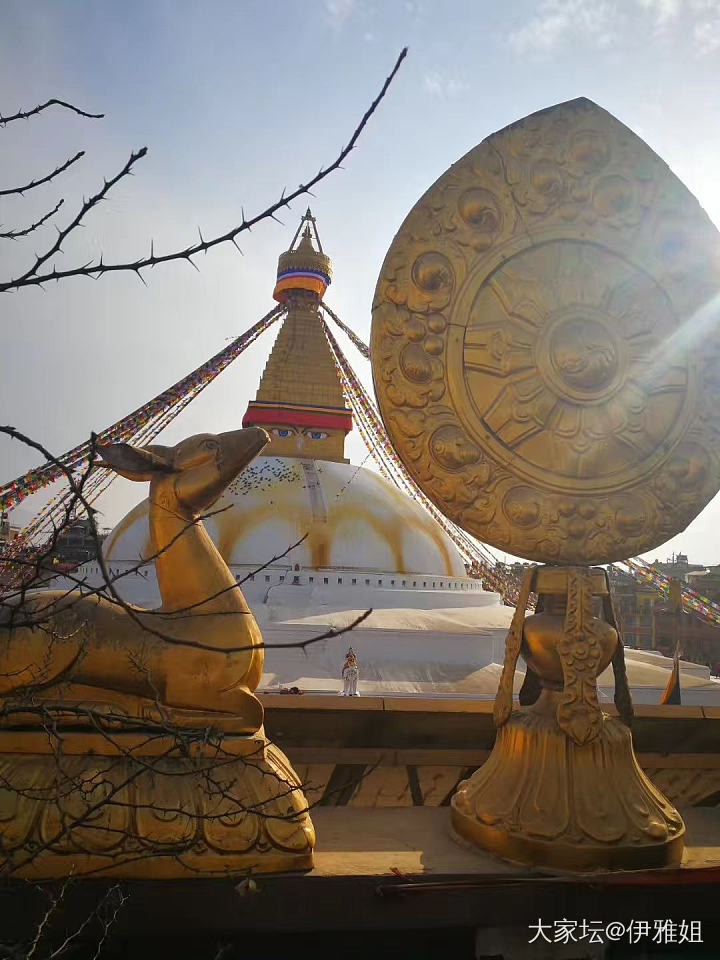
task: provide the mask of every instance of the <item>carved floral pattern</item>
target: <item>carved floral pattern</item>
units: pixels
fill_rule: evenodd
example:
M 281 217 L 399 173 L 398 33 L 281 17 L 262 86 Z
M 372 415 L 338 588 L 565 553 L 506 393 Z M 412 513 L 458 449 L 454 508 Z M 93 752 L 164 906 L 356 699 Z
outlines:
M 635 856 L 641 864 L 649 850 L 680 842 L 685 830 L 681 816 L 638 766 L 632 748 L 630 731 L 619 721 L 600 714 L 597 736 L 591 743 L 580 745 L 566 738 L 550 716 L 529 709 L 515 712 L 510 723 L 500 728 L 492 755 L 470 779 L 462 782 L 452 800 L 454 827 L 471 838 L 482 834 L 488 846 L 521 860 L 537 857 L 537 842 L 553 842 L 545 849 L 550 862 L 576 869 L 631 865 Z M 502 848 L 495 847 L 491 835 L 503 836 Z
M 411 211 L 388 252 L 378 283 L 373 309 L 372 358 L 379 405 L 393 442 L 419 485 L 444 513 L 482 540 L 515 554 L 542 562 L 601 563 L 646 551 L 683 529 L 720 488 L 720 328 L 714 320 L 720 283 L 720 237 L 696 201 L 647 145 L 609 114 L 587 100 L 577 100 L 537 113 L 489 137 L 444 173 Z
M 5 855 L 18 865 L 16 876 L 51 877 L 110 871 L 116 876 L 165 877 L 232 874 L 252 868 L 261 871 L 304 869 L 312 865 L 314 832 L 299 780 L 283 753 L 265 740 L 248 741 L 249 755 L 218 766 L 217 758 L 130 758 L 79 756 L 64 757 L 60 763 L 55 755 L 3 754 L 0 763 L 0 827 Z M 81 780 L 86 785 L 82 793 L 73 786 Z M 41 844 L 49 846 L 46 851 L 35 854 Z
M 564 630 L 558 641 L 557 648 L 563 671 L 563 688 L 557 711 L 558 727 L 576 744 L 586 744 L 598 736 L 603 717 L 598 703 L 596 679 L 601 655 L 601 647 L 594 631 L 594 619 L 592 615 L 592 575 L 589 569 L 571 569 L 568 574 L 567 604 Z

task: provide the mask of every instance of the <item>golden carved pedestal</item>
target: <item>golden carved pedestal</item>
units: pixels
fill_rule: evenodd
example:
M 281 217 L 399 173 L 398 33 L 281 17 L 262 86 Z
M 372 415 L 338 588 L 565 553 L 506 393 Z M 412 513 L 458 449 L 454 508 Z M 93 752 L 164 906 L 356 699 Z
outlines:
M 261 678 L 264 648 L 261 632 L 233 575 L 202 525 L 202 517 L 232 481 L 268 443 L 269 435 L 258 427 L 216 434 L 199 434 L 170 447 L 135 448 L 123 443 L 102 446 L 103 465 L 136 482 L 150 482 L 149 515 L 151 549 L 163 603 L 154 612 L 119 603 L 113 587 L 104 598 L 93 591 L 41 590 L 23 598 L 13 622 L 0 625 L 0 873 L 36 879 L 94 875 L 134 878 L 169 878 L 310 869 L 315 835 L 300 784 L 286 757 L 263 735 L 263 707 L 254 693 Z
M 395 449 L 424 495 L 456 525 L 485 544 L 547 566 L 534 573 L 542 606 L 524 622 L 531 586 L 529 579 L 518 601 L 496 706 L 497 742 L 490 760 L 459 790 L 451 808 L 455 829 L 472 841 L 517 861 L 580 870 L 614 867 L 648 867 L 678 862 L 683 846 L 683 821 L 637 767 L 629 732 L 621 722 L 604 716 L 597 703 L 596 676 L 613 659 L 620 715 L 627 721 L 631 711 L 622 655 L 603 574 L 589 567 L 644 554 L 681 532 L 720 489 L 720 327 L 710 322 L 720 289 L 720 235 L 694 197 L 647 144 L 610 114 L 589 100 L 579 99 L 544 109 L 491 135 L 443 173 L 411 210 L 388 251 L 379 277 L 373 307 L 371 358 L 379 408 Z M 529 667 L 519 712 L 512 713 L 512 678 L 522 644 Z M 505 576 L 482 559 L 488 582 Z
M 540 567 L 527 570 L 522 595 L 508 636 L 503 674 L 495 705 L 497 739 L 489 760 L 468 780 L 462 783 L 452 801 L 452 821 L 456 831 L 468 840 L 508 859 L 567 870 L 644 869 L 679 864 L 683 853 L 685 827 L 678 813 L 640 769 L 634 754 L 628 722 L 632 713 L 618 634 L 605 572 L 586 568 Z M 597 700 L 596 677 L 612 662 L 615 674 L 616 700 L 621 720 L 602 713 Z M 529 666 L 520 700 L 533 703 L 511 713 L 513 676 L 520 651 Z M 526 599 L 534 589 L 539 593 L 538 612 L 524 619 Z
M 162 735 L 157 728 L 130 732 L 125 722 L 120 731 L 109 725 L 101 731 L 68 730 L 56 740 L 41 731 L 0 731 L 0 780 L 7 788 L 0 791 L 0 832 L 2 836 L 4 867 L 16 877 L 43 879 L 97 875 L 125 878 L 171 879 L 196 876 L 228 876 L 311 869 L 313 862 L 314 831 L 300 783 L 285 755 L 259 732 L 249 737 L 217 732 L 217 718 L 197 716 L 197 732 L 203 720 L 216 726 L 205 742 L 187 729 L 187 748 L 182 747 L 183 737 Z

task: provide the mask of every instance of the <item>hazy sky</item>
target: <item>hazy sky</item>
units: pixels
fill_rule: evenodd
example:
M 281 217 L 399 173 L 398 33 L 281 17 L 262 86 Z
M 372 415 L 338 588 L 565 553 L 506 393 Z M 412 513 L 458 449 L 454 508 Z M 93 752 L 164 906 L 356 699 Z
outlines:
M 9 113 L 56 96 L 107 116 L 96 122 L 55 110 L 1 130 L 1 184 L 10 186 L 46 173 L 81 148 L 88 152 L 65 176 L 22 197 L 0 199 L 0 222 L 7 228 L 25 225 L 65 198 L 57 223 L 65 224 L 83 198 L 123 166 L 132 148 L 148 145 L 149 155 L 90 218 L 58 262 L 85 262 L 102 251 L 106 260 L 137 256 L 154 242 L 156 253 L 194 241 L 199 225 L 206 237 L 238 223 L 241 209 L 254 213 L 334 159 L 383 81 L 402 45 L 410 46 L 408 60 L 345 168 L 322 183 L 312 204 L 326 252 L 333 258 L 335 277 L 327 303 L 367 341 L 371 301 L 381 262 L 395 232 L 416 199 L 449 165 L 491 132 L 537 109 L 581 95 L 596 101 L 637 132 L 665 159 L 720 225 L 720 125 L 720 0 L 544 0 L 520 2 L 400 0 L 307 0 L 301 2 L 186 0 L 0 0 L 0 112 Z M 241 239 L 242 257 L 230 246 L 201 258 L 200 274 L 187 265 L 167 265 L 146 276 L 147 288 L 131 275 L 69 280 L 58 286 L 3 295 L 0 421 L 19 427 L 59 453 L 108 426 L 198 365 L 270 309 L 277 255 L 286 248 L 307 201 L 300 201 L 280 225 L 269 221 Z M 196 431 L 234 429 L 253 396 L 273 337 L 268 333 L 196 400 L 162 437 L 169 444 Z M 653 556 L 680 549 L 705 562 L 720 563 L 720 501 L 716 500 L 687 531 Z M 55 236 L 50 225 L 22 243 L 2 242 L 2 275 L 13 274 Z M 144 488 L 119 479 L 101 505 L 109 525 L 146 493 Z M 0 438 L 0 480 L 10 479 L 39 462 L 36 455 Z M 347 354 L 369 387 L 369 368 L 347 344 Z M 354 433 L 347 446 L 354 463 L 366 455 Z

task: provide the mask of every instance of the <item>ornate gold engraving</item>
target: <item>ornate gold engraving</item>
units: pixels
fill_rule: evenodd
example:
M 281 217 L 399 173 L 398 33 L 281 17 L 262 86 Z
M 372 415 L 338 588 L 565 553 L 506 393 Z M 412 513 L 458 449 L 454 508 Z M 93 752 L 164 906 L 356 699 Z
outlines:
M 236 580 L 205 531 L 201 517 L 270 440 L 264 429 L 252 427 L 215 435 L 201 434 L 169 447 L 136 448 L 122 443 L 101 447 L 106 464 L 128 479 L 150 483 L 150 531 L 155 568 L 163 603 L 158 612 L 126 607 L 79 591 L 37 591 L 17 613 L 31 622 L 0 626 L 0 780 L 0 838 L 8 869 L 23 877 L 47 878 L 87 872 L 125 877 L 177 877 L 201 874 L 226 874 L 249 869 L 272 872 L 311 868 L 314 832 L 300 784 L 286 757 L 267 740 L 262 730 L 263 708 L 255 693 L 263 669 L 263 638 Z
M 582 98 L 532 115 L 489 137 L 440 177 L 409 214 L 391 246 L 378 281 L 373 310 L 372 351 L 377 398 L 393 442 L 422 489 L 449 517 L 488 543 L 535 561 L 599 564 L 650 549 L 683 529 L 720 487 L 720 433 L 718 425 L 720 331 L 708 322 L 720 285 L 720 236 L 690 193 L 643 141 L 598 106 Z
M 598 736 L 589 744 L 579 745 L 559 731 L 551 709 L 531 709 L 513 714 L 513 721 L 500 729 L 491 758 L 468 780 L 461 782 L 452 802 L 453 827 L 470 841 L 509 859 L 556 868 L 578 870 L 654 868 L 678 863 L 683 853 L 685 826 L 680 815 L 637 765 L 629 730 L 619 721 L 599 714 Z
M 172 879 L 202 875 L 231 876 L 250 869 L 261 872 L 311 869 L 315 836 L 301 784 L 287 757 L 261 734 L 237 738 L 230 735 L 221 742 L 222 764 L 220 773 L 217 742 L 195 752 L 196 756 L 165 756 L 173 746 L 172 739 L 120 733 L 110 735 L 84 731 L 64 735 L 71 754 L 60 759 L 42 746 L 42 738 L 31 732 L 14 732 L 10 751 L 8 733 L 0 733 L 0 775 L 7 786 L 0 793 L 0 822 L 6 866 L 17 864 L 13 875 L 32 879 L 103 874 L 126 878 Z M 126 757 L 116 754 L 126 747 Z
M 494 709 L 498 735 L 490 759 L 468 780 L 462 783 L 452 801 L 452 825 L 466 838 L 511 859 L 576 870 L 661 866 L 678 862 L 683 852 L 684 821 L 638 767 L 626 723 L 603 714 L 598 702 L 596 679 L 612 660 L 616 674 L 616 701 L 623 720 L 629 720 L 631 711 L 621 647 L 610 600 L 610 586 L 605 570 L 553 566 L 527 569 L 520 599 L 507 641 L 505 663 Z M 525 707 L 511 714 L 513 669 L 520 651 L 527 664 L 528 674 L 536 679 Z M 538 592 L 538 608 L 535 614 L 524 619 L 525 605 L 530 588 Z M 601 597 L 604 619 L 594 616 L 594 597 Z
M 719 333 L 712 317 L 720 286 L 720 237 L 691 195 L 647 146 L 608 113 L 582 99 L 537 113 L 491 136 L 445 173 L 411 211 L 390 248 L 377 286 L 372 329 L 372 368 L 381 411 L 400 455 L 427 496 L 464 529 L 504 550 L 553 565 L 527 569 L 508 637 L 494 713 L 498 734 L 490 760 L 459 788 L 452 802 L 453 825 L 467 839 L 514 860 L 576 870 L 660 866 L 680 862 L 684 832 L 683 820 L 637 766 L 627 725 L 633 713 L 607 574 L 588 565 L 627 557 L 659 544 L 684 528 L 720 488 Z M 598 701 L 596 678 L 612 661 L 620 721 L 603 714 Z M 520 653 L 528 664 L 519 711 L 512 712 L 513 678 Z M 539 595 L 535 615 L 524 615 L 532 591 Z

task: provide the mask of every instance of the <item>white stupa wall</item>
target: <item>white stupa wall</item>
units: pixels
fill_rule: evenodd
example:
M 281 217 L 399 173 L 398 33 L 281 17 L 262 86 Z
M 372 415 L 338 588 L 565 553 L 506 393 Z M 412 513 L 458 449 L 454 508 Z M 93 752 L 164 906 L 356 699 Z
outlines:
M 280 579 L 299 574 L 276 567 L 242 586 L 267 645 L 261 691 L 296 686 L 307 692 L 337 694 L 341 689 L 341 671 L 347 647 L 351 644 L 360 658 L 360 693 L 366 695 L 409 695 L 493 698 L 496 693 L 512 609 L 501 604 L 497 595 L 482 591 L 477 581 L 465 582 L 446 578 L 426 579 L 428 588 L 401 587 L 402 578 L 376 572 L 373 579 L 387 581 L 388 585 L 368 587 L 356 570 L 302 572 L 298 575 L 306 582 L 309 576 L 362 579 L 362 585 L 290 583 Z M 658 704 L 671 672 L 672 660 L 654 651 L 625 650 L 628 679 L 635 704 Z M 122 574 L 131 565 L 118 563 L 109 565 L 121 596 L 140 606 L 152 608 L 160 605 L 153 565 L 123 578 Z M 682 703 L 686 705 L 720 705 L 720 681 L 711 677 L 707 667 L 682 661 L 681 666 Z M 373 611 L 366 621 L 348 633 L 300 647 L 296 644 L 326 632 L 329 627 L 342 628 L 369 608 Z M 613 670 L 609 667 L 598 680 L 600 703 L 612 704 L 614 694 Z M 98 566 L 91 562 L 75 572 L 85 576 L 89 587 L 101 583 Z M 52 588 L 71 589 L 76 585 L 62 576 L 48 585 Z M 514 684 L 517 694 L 523 681 L 524 663 L 520 658 Z M 239 579 L 248 571 L 233 569 Z
M 284 457 L 258 457 L 228 488 L 203 523 L 225 560 L 231 565 L 257 567 L 276 557 L 305 569 L 349 569 L 464 578 L 465 568 L 456 546 L 437 522 L 418 504 L 374 472 L 351 464 Z M 114 528 L 103 549 L 108 561 L 136 562 L 151 555 L 147 501 L 141 502 Z M 310 471 L 314 479 L 312 488 L 306 478 Z M 304 538 L 301 542 L 288 553 L 288 548 Z

